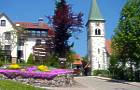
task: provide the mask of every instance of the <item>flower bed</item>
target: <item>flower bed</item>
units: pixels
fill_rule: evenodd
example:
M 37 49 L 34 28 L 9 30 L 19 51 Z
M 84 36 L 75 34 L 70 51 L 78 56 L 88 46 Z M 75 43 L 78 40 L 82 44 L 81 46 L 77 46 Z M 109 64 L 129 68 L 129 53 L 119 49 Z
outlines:
M 40 82 L 40 84 L 41 86 L 42 81 L 41 83 L 40 80 L 42 80 L 47 81 L 42 83 L 45 83 L 46 86 L 60 86 L 65 84 L 66 85 L 72 84 L 71 83 L 72 79 L 72 75 L 73 71 L 72 70 L 64 69 L 60 69 L 48 70 L 48 68 L 43 66 L 40 67 L 42 69 L 42 70 L 39 69 L 38 71 L 38 69 L 39 67 L 34 66 L 30 67 L 24 69 L 12 70 L 4 69 L 0 69 L 0 74 L 4 76 L 5 78 L 10 79 L 15 79 L 19 81 L 21 81 L 27 83 L 35 84 L 36 82 Z

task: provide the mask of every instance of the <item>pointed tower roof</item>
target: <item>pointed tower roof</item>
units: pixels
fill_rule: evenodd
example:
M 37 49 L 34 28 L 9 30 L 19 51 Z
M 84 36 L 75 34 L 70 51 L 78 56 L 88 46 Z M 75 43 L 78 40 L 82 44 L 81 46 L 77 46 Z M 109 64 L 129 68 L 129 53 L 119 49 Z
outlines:
M 97 4 L 97 1 L 96 0 L 92 0 L 91 11 L 90 9 L 89 20 L 88 18 L 89 22 L 91 20 L 101 20 L 102 21 L 103 20 L 104 22 L 104 19 L 101 14 L 99 8 Z

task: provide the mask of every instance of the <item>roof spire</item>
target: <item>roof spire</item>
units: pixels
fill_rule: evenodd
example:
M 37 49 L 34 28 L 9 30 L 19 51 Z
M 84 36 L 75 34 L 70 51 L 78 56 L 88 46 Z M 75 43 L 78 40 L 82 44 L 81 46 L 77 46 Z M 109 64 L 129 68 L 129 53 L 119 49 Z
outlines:
M 61 0 L 56 0 L 57 3 L 61 2 Z
M 101 14 L 99 8 L 97 4 L 97 1 L 96 0 L 92 0 L 91 10 L 90 11 L 89 20 L 103 20 L 104 22 L 104 19 Z

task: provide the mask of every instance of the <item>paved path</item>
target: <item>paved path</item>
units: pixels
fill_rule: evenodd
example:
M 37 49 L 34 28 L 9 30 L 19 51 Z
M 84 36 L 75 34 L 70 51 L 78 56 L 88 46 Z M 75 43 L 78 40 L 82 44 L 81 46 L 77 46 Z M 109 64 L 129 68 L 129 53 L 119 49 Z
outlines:
M 136 85 L 126 84 L 128 83 L 123 83 L 109 79 L 105 79 L 94 77 L 76 77 L 75 79 L 78 84 L 72 87 L 60 88 L 48 88 L 51 90 L 140 90 L 140 86 Z

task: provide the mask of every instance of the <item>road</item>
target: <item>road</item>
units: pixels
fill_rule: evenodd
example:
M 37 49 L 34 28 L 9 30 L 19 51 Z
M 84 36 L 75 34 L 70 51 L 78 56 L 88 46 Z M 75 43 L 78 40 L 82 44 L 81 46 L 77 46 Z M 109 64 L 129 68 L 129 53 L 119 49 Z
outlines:
M 75 79 L 78 84 L 72 87 L 58 88 L 50 88 L 50 90 L 140 90 L 140 86 L 136 86 L 122 83 L 110 80 L 106 80 L 100 79 L 93 77 L 76 77 Z

